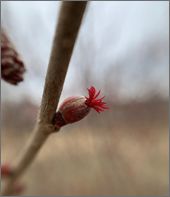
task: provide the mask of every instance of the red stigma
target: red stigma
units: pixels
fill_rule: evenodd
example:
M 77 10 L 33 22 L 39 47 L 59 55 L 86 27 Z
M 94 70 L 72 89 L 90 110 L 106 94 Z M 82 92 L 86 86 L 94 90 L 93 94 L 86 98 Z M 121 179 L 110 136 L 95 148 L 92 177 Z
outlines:
M 99 97 L 100 91 L 96 92 L 98 91 L 94 88 L 96 87 L 91 86 L 88 90 L 87 88 L 89 95 L 89 97 L 85 97 L 86 99 L 86 100 L 85 104 L 89 107 L 93 108 L 94 109 L 99 113 L 105 110 L 105 109 L 109 109 L 106 105 L 105 101 L 104 103 L 103 100 L 104 97 L 100 98 L 97 99 L 98 95 Z

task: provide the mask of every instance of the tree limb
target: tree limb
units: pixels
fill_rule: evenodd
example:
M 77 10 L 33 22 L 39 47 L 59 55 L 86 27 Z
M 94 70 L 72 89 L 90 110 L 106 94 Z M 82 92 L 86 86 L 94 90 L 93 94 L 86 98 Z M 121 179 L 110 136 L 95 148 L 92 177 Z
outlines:
M 56 110 L 63 86 L 68 67 L 74 46 L 78 32 L 87 3 L 85 0 L 81 2 L 63 2 L 61 8 L 57 27 L 55 32 L 53 44 L 50 59 L 46 76 L 44 90 L 40 110 L 35 128 L 31 137 L 21 156 L 17 161 L 14 167 L 14 171 L 13 176 L 9 178 L 1 195 L 8 195 L 12 194 L 12 189 L 15 182 L 22 174 L 26 169 L 30 165 L 45 141 L 52 132 L 59 131 L 59 127 L 57 130 L 52 123 L 53 116 Z

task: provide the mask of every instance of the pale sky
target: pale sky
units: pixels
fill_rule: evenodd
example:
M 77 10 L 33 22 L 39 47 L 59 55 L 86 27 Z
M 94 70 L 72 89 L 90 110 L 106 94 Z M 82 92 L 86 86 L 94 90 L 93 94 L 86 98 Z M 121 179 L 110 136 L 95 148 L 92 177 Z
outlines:
M 100 89 L 109 89 L 109 92 L 104 92 L 106 96 L 114 97 L 116 93 L 119 100 L 126 100 L 141 99 L 149 96 L 153 94 L 157 94 L 167 98 L 169 93 L 168 91 L 169 87 L 169 34 L 169 3 L 160 1 L 122 1 L 102 2 L 92 1 L 89 5 L 82 24 L 70 64 L 62 96 L 62 98 L 71 95 L 73 91 L 75 94 L 80 95 L 86 92 L 83 82 L 85 81 L 85 73 L 87 72 L 86 76 L 92 76 L 87 83 L 86 86 L 94 85 Z M 21 55 L 26 65 L 27 71 L 24 82 L 17 87 L 14 87 L 2 81 L 2 99 L 17 100 L 28 96 L 38 103 L 40 103 L 47 66 L 51 47 L 54 30 L 59 10 L 60 2 L 48 1 L 26 1 L 2 1 L 1 4 L 1 19 L 2 25 L 7 31 L 12 41 Z

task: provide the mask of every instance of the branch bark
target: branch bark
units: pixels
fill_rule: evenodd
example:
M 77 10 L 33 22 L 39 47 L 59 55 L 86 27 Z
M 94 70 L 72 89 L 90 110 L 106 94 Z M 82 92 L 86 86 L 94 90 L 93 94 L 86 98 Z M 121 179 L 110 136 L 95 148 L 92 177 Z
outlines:
M 54 38 L 50 59 L 46 76 L 44 90 L 40 110 L 38 115 L 37 122 L 32 135 L 27 145 L 23 151 L 21 156 L 19 157 L 14 166 L 14 171 L 13 176 L 9 177 L 9 179 L 6 184 L 2 193 L 3 196 L 12 194 L 12 189 L 15 182 L 22 174 L 26 169 L 30 165 L 40 149 L 50 134 L 60 130 L 56 129 L 52 122 L 53 117 L 56 110 L 63 86 L 68 67 L 74 46 L 78 32 L 87 3 L 85 0 L 81 2 L 63 2 L 60 11 L 57 28 L 56 27 Z

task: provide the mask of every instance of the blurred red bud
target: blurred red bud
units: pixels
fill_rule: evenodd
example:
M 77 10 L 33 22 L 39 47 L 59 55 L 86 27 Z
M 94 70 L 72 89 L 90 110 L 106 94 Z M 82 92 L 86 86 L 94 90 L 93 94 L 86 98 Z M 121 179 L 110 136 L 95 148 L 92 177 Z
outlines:
M 24 184 L 16 183 L 13 188 L 12 194 L 13 193 L 15 195 L 19 195 L 20 194 L 25 190 L 25 186 L 23 185 Z
M 16 51 L 14 47 L 8 38 L 6 34 L 6 33 L 1 30 L 1 75 L 4 80 L 14 85 L 16 85 L 20 82 L 23 81 L 23 74 L 25 71 L 24 65 L 20 57 Z
M 4 164 L 2 165 L 1 166 L 1 176 L 3 177 L 7 177 L 13 174 L 11 173 L 13 172 L 11 168 L 8 164 Z

